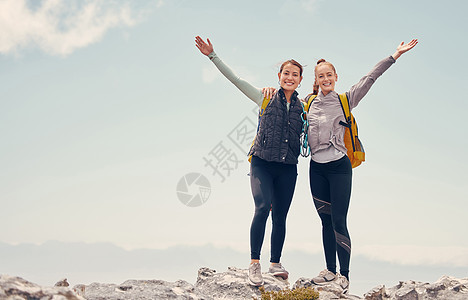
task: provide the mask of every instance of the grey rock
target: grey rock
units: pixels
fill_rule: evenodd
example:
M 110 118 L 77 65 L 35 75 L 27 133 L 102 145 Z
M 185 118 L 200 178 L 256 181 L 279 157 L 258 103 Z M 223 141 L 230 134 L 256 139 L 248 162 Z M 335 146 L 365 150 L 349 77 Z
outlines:
M 410 283 L 406 285 L 400 289 L 396 291 L 394 295 L 394 299 L 399 300 L 419 300 L 419 294 L 416 290 L 416 286 L 415 285 Z
M 250 286 L 247 280 L 248 273 L 248 269 L 240 269 L 233 267 L 229 267 L 227 271 L 219 274 L 214 270 L 207 268 L 201 268 L 198 273 L 197 281 L 195 285 L 197 289 L 201 294 L 214 299 L 230 299 L 234 300 L 239 299 L 251 299 L 256 297 L 260 298 L 261 293 L 258 287 Z M 267 291 L 278 291 L 289 287 L 289 282 L 266 273 L 262 273 L 265 282 L 263 287 Z
M 120 284 L 111 284 L 93 283 L 89 285 L 79 285 L 74 287 L 75 291 L 88 300 L 108 300 L 141 299 L 185 299 L 195 300 L 207 299 L 207 298 L 199 296 L 193 285 L 185 281 L 181 280 L 172 283 L 161 280 L 128 280 Z
M 63 286 L 43 287 L 27 281 L 19 277 L 0 275 L 0 299 L 15 300 L 27 299 L 74 300 L 87 300 L 166 299 L 208 300 L 221 299 L 260 299 L 261 293 L 259 288 L 250 286 L 247 281 L 248 270 L 229 267 L 225 272 L 217 273 L 214 269 L 204 268 L 199 269 L 196 283 L 192 284 L 182 280 L 171 282 L 160 280 L 128 280 L 120 284 L 113 284 L 93 283 L 88 285 L 78 284 L 71 289 Z M 293 288 L 306 287 L 312 287 L 319 292 L 321 300 L 342 299 L 359 300 L 357 299 L 374 300 L 433 300 L 437 299 L 464 300 L 468 299 L 468 278 L 459 279 L 447 276 L 443 276 L 433 284 L 414 281 L 399 282 L 396 286 L 388 288 L 381 284 L 364 294 L 364 298 L 354 295 L 344 294 L 340 287 L 332 283 L 325 285 L 314 285 L 310 278 L 300 278 L 294 283 Z M 265 282 L 264 287 L 266 291 L 278 291 L 289 287 L 289 282 L 263 272 Z M 69 284 L 65 278 L 56 284 Z
M 311 279 L 305 278 L 298 279 L 293 286 L 293 288 L 304 287 L 311 287 L 320 293 L 320 299 L 326 300 L 337 299 L 351 299 L 380 300 L 432 300 L 437 299 L 464 300 L 468 300 L 468 278 L 460 279 L 447 276 L 443 276 L 436 282 L 432 284 L 414 281 L 399 282 L 395 287 L 387 288 L 383 285 L 379 285 L 363 295 L 365 298 L 360 298 L 359 296 L 350 294 L 343 294 L 339 286 L 332 283 L 324 285 L 315 285 Z M 352 281 L 350 288 L 352 292 Z
M 66 278 L 63 279 L 57 282 L 54 286 L 59 287 L 59 286 L 68 287 L 69 285 L 69 284 Z
M 386 296 L 386 290 L 384 285 L 380 285 L 376 287 L 364 294 L 364 299 L 375 300 L 380 300 L 387 299 Z
M 43 299 L 64 300 L 85 300 L 85 299 L 66 287 L 42 287 L 36 284 L 30 282 L 22 278 L 5 275 L 0 275 L 0 299 L 17 300 Z
M 395 286 L 390 288 L 385 288 L 383 285 L 375 288 L 364 295 L 366 300 L 432 300 L 437 299 L 464 300 L 468 299 L 468 278 L 459 279 L 448 276 L 443 276 L 433 284 L 414 281 L 401 282 Z
M 226 272 L 218 273 L 214 269 L 204 268 L 199 269 L 196 283 L 193 285 L 185 281 L 180 280 L 173 283 L 160 280 L 128 280 L 121 284 L 105 284 L 93 283 L 89 285 L 78 285 L 73 288 L 76 293 L 89 300 L 98 300 L 155 299 L 188 299 L 197 300 L 226 299 L 251 299 L 254 297 L 260 297 L 261 293 L 257 287 L 250 286 L 247 282 L 247 270 L 230 267 Z M 264 287 L 266 291 L 274 291 L 283 289 L 290 286 L 288 282 L 265 273 L 263 274 L 265 282 Z

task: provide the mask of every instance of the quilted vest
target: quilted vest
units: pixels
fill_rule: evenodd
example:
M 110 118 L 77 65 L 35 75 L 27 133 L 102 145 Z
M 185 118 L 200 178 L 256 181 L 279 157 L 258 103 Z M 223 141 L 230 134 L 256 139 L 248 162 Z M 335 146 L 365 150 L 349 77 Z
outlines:
M 287 109 L 287 101 L 282 89 L 279 89 L 270 101 L 259 121 L 258 129 L 255 141 L 250 150 L 248 155 L 253 155 L 270 162 L 278 162 L 288 164 L 297 164 L 300 151 L 300 137 L 303 122 L 302 118 L 303 108 L 301 103 L 297 96 L 296 90 L 291 97 L 289 113 Z

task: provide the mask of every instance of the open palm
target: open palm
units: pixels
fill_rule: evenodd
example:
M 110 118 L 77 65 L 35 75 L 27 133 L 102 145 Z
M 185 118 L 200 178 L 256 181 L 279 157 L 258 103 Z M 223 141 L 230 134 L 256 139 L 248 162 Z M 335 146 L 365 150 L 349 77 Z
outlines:
M 213 46 L 208 38 L 207 39 L 207 44 L 200 36 L 196 36 L 195 40 L 196 44 L 196 46 L 200 51 L 201 53 L 205 55 L 209 55 L 212 51 L 213 53 Z
M 402 43 L 397 47 L 397 51 L 401 54 L 402 54 L 410 50 L 416 46 L 418 42 L 418 40 L 416 39 L 414 39 L 409 42 L 410 43 L 404 44 L 404 42 L 400 42 Z

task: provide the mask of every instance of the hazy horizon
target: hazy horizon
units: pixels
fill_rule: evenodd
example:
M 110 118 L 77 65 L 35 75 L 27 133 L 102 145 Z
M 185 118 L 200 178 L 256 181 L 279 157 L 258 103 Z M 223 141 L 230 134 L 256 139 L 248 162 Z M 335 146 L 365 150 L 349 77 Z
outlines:
M 180 245 L 162 249 L 142 249 L 126 250 L 111 243 L 67 243 L 55 241 L 49 241 L 40 245 L 26 244 L 12 245 L 0 242 L 0 274 L 21 277 L 36 284 L 51 286 L 65 277 L 72 287 L 78 284 L 90 284 L 94 282 L 120 284 L 129 279 L 149 280 L 154 279 L 171 282 L 182 280 L 195 284 L 199 267 L 213 268 L 220 274 L 232 266 L 246 270 L 248 263 L 248 253 L 240 252 L 228 247 L 216 247 L 212 245 L 194 246 Z M 384 284 L 388 287 L 393 287 L 400 281 L 412 280 L 432 283 L 444 275 L 460 278 L 467 277 L 466 269 L 460 267 L 398 264 L 371 259 L 362 255 L 355 255 L 353 259 L 353 270 L 350 274 L 352 281 L 352 294 L 361 295 L 378 285 Z M 316 270 L 324 267 L 324 260 L 321 253 L 308 253 L 304 251 L 285 249 L 283 256 L 283 263 L 290 272 L 290 287 L 301 277 L 311 278 L 316 275 Z M 268 263 L 265 259 L 262 263 L 263 271 L 267 271 Z

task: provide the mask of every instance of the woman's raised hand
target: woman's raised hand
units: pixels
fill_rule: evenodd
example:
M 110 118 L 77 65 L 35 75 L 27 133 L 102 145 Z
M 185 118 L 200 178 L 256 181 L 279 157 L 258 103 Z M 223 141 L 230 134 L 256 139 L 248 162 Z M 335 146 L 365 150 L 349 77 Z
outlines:
M 196 36 L 195 40 L 196 44 L 196 46 L 200 51 L 201 53 L 205 55 L 209 55 L 212 51 L 213 53 L 213 46 L 208 38 L 207 39 L 207 44 L 200 36 Z
M 410 50 L 416 46 L 418 42 L 418 40 L 416 39 L 414 39 L 409 42 L 410 43 L 405 44 L 402 41 L 400 44 L 397 48 L 396 52 L 392 55 L 395 60 L 399 58 L 402 54 Z

